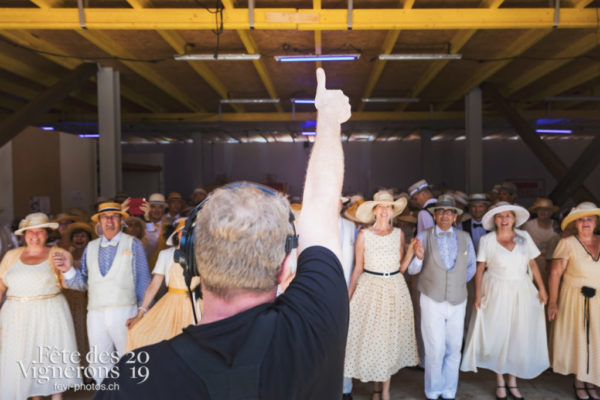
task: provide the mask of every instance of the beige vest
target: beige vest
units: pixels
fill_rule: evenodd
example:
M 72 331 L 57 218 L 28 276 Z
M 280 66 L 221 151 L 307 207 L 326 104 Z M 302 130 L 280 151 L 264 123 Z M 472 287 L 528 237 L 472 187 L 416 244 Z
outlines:
M 132 249 L 133 237 L 121 232 L 121 236 L 113 262 L 107 274 L 103 277 L 100 271 L 98 260 L 101 237 L 89 243 L 87 247 L 86 260 L 88 271 L 88 310 L 95 310 L 105 308 L 128 306 L 137 304 L 137 300 L 132 269 L 133 259 Z
M 468 242 L 469 238 L 467 233 L 455 229 L 457 240 L 457 256 L 454 268 L 450 270 L 446 269 L 439 252 L 435 228 L 426 229 L 423 233 L 426 245 L 423 267 L 418 279 L 418 289 L 419 291 L 437 302 L 442 302 L 447 301 L 451 304 L 456 305 L 461 303 L 467 299 L 466 279 L 468 256 Z

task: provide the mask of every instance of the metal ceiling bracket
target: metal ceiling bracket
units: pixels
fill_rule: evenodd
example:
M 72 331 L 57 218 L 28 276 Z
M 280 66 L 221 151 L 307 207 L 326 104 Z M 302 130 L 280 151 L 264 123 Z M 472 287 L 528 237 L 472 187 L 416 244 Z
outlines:
M 254 29 L 254 10 L 255 4 L 254 0 L 248 0 L 248 11 L 249 25 L 250 29 Z
M 79 22 L 82 29 L 87 29 L 85 20 L 84 7 L 83 0 L 79 0 L 77 1 L 78 5 L 79 17 Z
M 556 28 L 558 28 L 559 24 L 560 10 L 560 0 L 555 0 L 555 8 L 554 23 L 553 27 Z
M 348 0 L 348 9 L 347 14 L 348 14 L 347 18 L 348 18 L 347 24 L 347 28 L 348 30 L 352 30 L 353 18 L 352 16 L 353 12 L 353 0 Z

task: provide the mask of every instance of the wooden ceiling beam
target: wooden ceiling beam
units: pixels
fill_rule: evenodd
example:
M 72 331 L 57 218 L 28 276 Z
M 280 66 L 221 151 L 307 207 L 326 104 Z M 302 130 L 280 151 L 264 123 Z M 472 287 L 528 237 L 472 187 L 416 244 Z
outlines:
M 272 112 L 256 113 L 249 113 L 222 113 L 220 117 L 218 113 L 165 113 L 161 114 L 145 113 L 122 113 L 122 121 L 129 122 L 149 123 L 156 122 L 261 122 L 295 122 L 303 120 L 314 120 L 317 112 L 309 112 L 295 113 L 295 119 L 293 113 L 276 113 Z M 429 111 L 417 111 L 399 112 L 394 111 L 390 112 L 356 112 L 352 114 L 351 121 L 464 121 L 464 112 L 447 111 L 434 113 L 433 117 Z M 89 114 L 73 113 L 66 113 L 58 115 L 46 114 L 40 123 L 46 123 L 66 121 L 75 121 L 84 122 L 97 121 L 97 116 L 94 112 Z M 600 121 L 600 113 L 596 110 L 566 110 L 553 113 L 551 118 L 562 118 Z M 541 110 L 530 110 L 521 112 L 523 116 L 529 120 L 548 117 L 546 108 Z M 502 119 L 502 115 L 495 112 L 484 112 L 484 119 L 492 121 Z
M 553 31 L 549 29 L 544 30 L 529 30 L 518 39 L 514 41 L 495 57 L 503 60 L 487 62 L 468 80 L 464 82 L 456 89 L 448 94 L 449 100 L 441 103 L 435 108 L 443 111 L 453 104 L 457 101 L 462 101 L 463 97 L 474 88 L 478 86 L 487 79 L 492 76 L 498 71 L 512 61 L 511 57 L 516 57 L 537 43 Z
M 142 63 L 123 60 L 119 60 L 139 75 L 164 91 L 169 95 L 192 111 L 205 111 L 204 107 L 197 103 L 148 65 Z M 135 59 L 134 56 L 104 33 L 99 31 L 94 31 L 88 30 L 87 20 L 90 9 L 85 9 L 86 23 L 86 29 L 81 29 L 81 26 L 73 28 L 77 33 L 110 55 L 121 58 L 128 58 Z M 58 8 L 64 6 L 64 0 L 34 0 L 38 7 L 42 4 L 45 6 L 36 10 L 39 11 L 68 11 L 73 9 L 63 8 Z M 78 9 L 74 9 L 77 13 L 79 22 L 79 14 Z M 0 29 L 2 24 L 0 22 Z
M 0 30 L 0 35 L 11 41 L 20 45 L 36 49 L 45 52 L 63 55 L 64 51 L 53 44 L 27 31 L 17 30 Z M 150 111 L 157 112 L 165 112 L 164 108 L 146 97 L 141 95 L 134 89 L 122 84 L 121 87 L 121 92 L 124 97 L 144 108 Z M 50 60 L 55 63 L 72 70 L 82 63 L 81 60 L 73 58 L 56 56 L 49 54 L 40 53 L 40 55 Z M 95 81 L 95 77 L 91 80 Z
M 371 97 L 373 91 L 382 74 L 387 62 L 386 60 L 377 59 L 370 73 L 362 98 L 367 98 Z M 392 30 L 387 33 L 380 50 L 379 54 L 390 54 L 393 50 L 401 30 Z M 404 9 L 411 9 L 414 4 L 414 0 L 401 2 L 401 7 Z M 364 111 L 365 104 L 363 101 L 357 111 Z
M 510 106 L 493 84 L 486 82 L 482 86 L 485 96 L 493 102 L 523 141 L 556 180 L 560 182 L 566 177 L 568 171 L 565 164 L 540 137 L 519 112 Z M 581 185 L 574 194 L 574 198 L 578 202 L 594 199 L 593 194 L 582 185 Z M 562 205 L 562 203 L 557 204 Z
M 496 9 L 442 8 L 434 9 L 420 8 L 416 9 L 354 9 L 353 14 L 353 30 L 434 30 L 465 29 L 550 29 L 554 27 L 554 8 L 500 8 Z M 87 8 L 85 12 L 87 30 L 214 30 L 214 15 L 207 10 L 195 8 L 158 9 L 106 8 Z M 254 12 L 254 29 L 297 30 L 347 30 L 347 9 L 324 9 L 256 8 Z M 80 29 L 78 8 L 1 8 L 0 13 L 0 29 Z M 572 8 L 561 8 L 560 23 L 557 29 L 596 29 L 598 25 L 596 10 L 591 8 L 576 9 Z M 223 12 L 224 30 L 249 30 L 248 9 L 227 7 Z M 231 0 L 224 0 L 225 5 L 231 4 Z
M 188 65 L 210 86 L 215 90 L 219 96 L 223 99 L 229 98 L 229 91 L 225 85 L 213 72 L 207 65 L 205 62 L 196 60 L 197 61 L 187 61 Z M 186 42 L 178 32 L 169 30 L 158 30 L 157 32 L 177 53 L 182 55 L 187 53 Z M 135 9 L 150 8 L 154 6 L 151 0 L 127 0 L 130 5 Z M 231 107 L 237 112 L 243 112 L 243 107 L 238 104 L 231 104 Z
M 97 65 L 85 63 L 77 67 L 62 78 L 51 87 L 44 91 L 39 96 L 22 107 L 10 116 L 0 122 L 0 147 L 9 141 L 31 123 L 31 121 L 48 110 L 55 104 L 59 102 L 72 91 L 80 86 L 90 79 L 97 71 Z
M 410 91 L 410 96 L 414 97 L 418 97 L 423 90 L 436 78 L 449 61 L 450 60 L 438 60 L 431 63 L 428 69 L 419 77 L 417 81 L 412 87 Z M 464 46 L 475 34 L 478 31 L 475 29 L 470 29 L 457 32 L 450 41 L 450 54 L 457 54 Z M 479 5 L 480 8 L 497 9 L 505 0 L 483 0 Z M 409 103 L 403 103 L 398 106 L 398 111 L 404 111 L 409 105 Z
M 538 102 L 542 102 L 547 97 L 557 96 L 571 89 L 583 84 L 600 76 L 600 64 L 595 63 L 572 75 L 566 78 L 564 78 L 551 85 L 544 88 L 536 93 L 529 106 L 523 108 L 528 108 Z
M 271 99 L 275 99 L 279 98 L 263 60 L 259 59 L 252 61 L 257 72 Z M 260 54 L 257 46 L 249 31 L 238 29 L 237 32 L 248 54 Z M 225 8 L 223 19 L 226 20 L 225 15 L 226 13 L 238 10 L 234 8 L 233 0 L 221 0 Z M 283 113 L 283 109 L 280 103 L 274 103 L 275 108 L 279 113 Z M 245 15 L 246 20 L 248 20 L 248 10 L 245 10 L 246 14 Z
M 567 48 L 552 55 L 553 60 L 544 61 L 525 71 L 510 82 L 502 89 L 502 93 L 506 96 L 513 94 L 524 87 L 540 79 L 564 65 L 572 61 L 572 58 L 580 56 L 590 51 L 598 46 L 597 33 L 590 33 L 584 35 L 579 39 L 569 44 Z

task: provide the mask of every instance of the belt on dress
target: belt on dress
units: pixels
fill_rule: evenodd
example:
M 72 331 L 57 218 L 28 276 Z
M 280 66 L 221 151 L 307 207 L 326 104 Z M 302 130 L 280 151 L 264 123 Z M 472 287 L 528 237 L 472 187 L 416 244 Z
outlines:
M 24 297 L 20 296 L 7 296 L 6 299 L 9 300 L 13 300 L 21 302 L 35 301 L 39 300 L 43 300 L 47 299 L 52 298 L 60 294 L 62 292 L 57 292 L 57 293 L 45 295 L 31 296 Z
M 396 275 L 397 274 L 401 272 L 398 270 L 391 272 L 377 272 L 364 269 L 363 272 L 374 275 L 387 277 L 388 276 Z
M 168 293 L 179 294 L 188 294 L 188 290 L 187 289 L 173 288 L 169 287 L 168 289 Z

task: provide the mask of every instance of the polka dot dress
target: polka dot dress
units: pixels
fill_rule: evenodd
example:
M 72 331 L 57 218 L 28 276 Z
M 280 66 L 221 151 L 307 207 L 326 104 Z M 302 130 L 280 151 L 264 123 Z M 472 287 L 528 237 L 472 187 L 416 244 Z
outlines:
M 68 304 L 62 294 L 47 298 L 19 301 L 10 297 L 22 298 L 36 296 L 50 296 L 60 291 L 58 280 L 48 261 L 35 265 L 26 265 L 19 260 L 2 275 L 3 282 L 8 286 L 7 299 L 0 310 L 0 324 L 2 328 L 0 336 L 0 399 L 22 399 L 38 395 L 45 396 L 67 390 L 61 385 L 72 385 L 81 383 L 78 359 L 73 324 Z
M 371 381 L 386 381 L 401 368 L 419 364 L 419 358 L 417 350 L 412 304 L 408 289 L 402 273 L 387 277 L 364 273 L 360 277 L 350 304 L 350 322 L 346 352 L 344 376 L 356 378 L 364 382 Z M 400 265 L 400 229 L 395 229 L 387 236 L 379 236 L 368 230 L 364 231 L 365 248 L 364 261 L 364 269 L 376 272 L 392 272 L 398 270 Z

